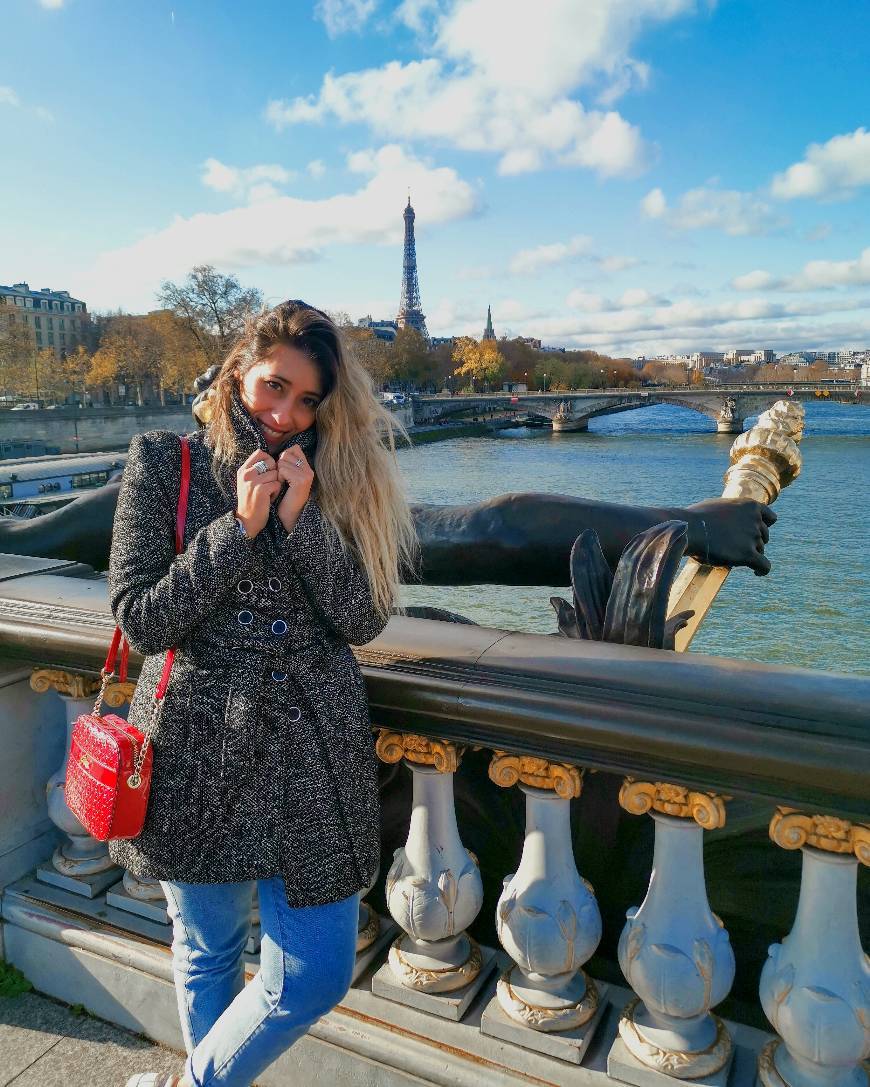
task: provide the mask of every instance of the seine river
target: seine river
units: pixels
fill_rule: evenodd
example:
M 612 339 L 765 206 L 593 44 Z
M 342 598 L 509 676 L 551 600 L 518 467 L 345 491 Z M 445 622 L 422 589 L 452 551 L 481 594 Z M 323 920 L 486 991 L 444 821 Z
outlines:
M 763 579 L 744 569 L 733 571 L 692 643 L 692 651 L 870 675 L 868 644 L 868 529 L 870 525 L 870 407 L 810 402 L 807 406 L 802 473 L 774 504 L 779 518 L 767 549 L 773 571 Z M 402 450 L 399 455 L 411 499 L 431 503 L 473 502 L 509 491 L 545 491 L 620 502 L 655 505 L 681 505 L 720 494 L 732 436 L 711 433 L 708 419 L 687 410 L 663 405 L 592 420 L 589 433 L 554 434 L 546 430 L 510 430 L 493 437 L 459 438 Z M 480 586 L 407 586 L 402 603 L 440 605 L 483 625 L 548 634 L 557 628 L 548 597 L 556 592 L 571 598 L 567 586 Z

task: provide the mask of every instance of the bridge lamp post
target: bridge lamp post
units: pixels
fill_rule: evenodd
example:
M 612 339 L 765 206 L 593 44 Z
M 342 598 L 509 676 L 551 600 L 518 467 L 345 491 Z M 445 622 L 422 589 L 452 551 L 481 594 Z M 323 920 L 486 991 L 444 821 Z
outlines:
M 543 375 L 543 392 L 546 393 L 546 387 L 547 375 L 545 372 Z

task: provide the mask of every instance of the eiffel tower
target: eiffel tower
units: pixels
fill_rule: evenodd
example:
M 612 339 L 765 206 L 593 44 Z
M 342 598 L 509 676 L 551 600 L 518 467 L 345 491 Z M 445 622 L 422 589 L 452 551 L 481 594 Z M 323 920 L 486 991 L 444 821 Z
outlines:
M 415 213 L 411 205 L 409 194 L 407 205 L 403 213 L 405 228 L 402 281 L 400 304 L 397 316 L 397 323 L 399 328 L 411 327 L 417 330 L 428 342 L 429 338 L 421 303 L 417 272 L 414 230 Z

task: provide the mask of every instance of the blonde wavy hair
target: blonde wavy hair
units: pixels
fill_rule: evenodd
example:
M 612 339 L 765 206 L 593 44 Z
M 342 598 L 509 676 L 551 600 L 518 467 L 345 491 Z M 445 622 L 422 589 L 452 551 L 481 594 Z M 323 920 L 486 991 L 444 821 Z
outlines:
M 232 393 L 245 373 L 280 343 L 303 351 L 319 370 L 324 394 L 316 412 L 317 445 L 313 494 L 343 549 L 350 549 L 366 573 L 376 611 L 385 618 L 398 603 L 401 575 L 417 568 L 418 540 L 395 456 L 397 436 L 409 440 L 405 428 L 377 399 L 368 373 L 344 344 L 340 332 L 328 315 L 299 300 L 285 302 L 248 320 L 245 330 L 221 366 L 209 392 L 209 442 L 219 463 L 235 466 L 238 449 L 230 412 Z

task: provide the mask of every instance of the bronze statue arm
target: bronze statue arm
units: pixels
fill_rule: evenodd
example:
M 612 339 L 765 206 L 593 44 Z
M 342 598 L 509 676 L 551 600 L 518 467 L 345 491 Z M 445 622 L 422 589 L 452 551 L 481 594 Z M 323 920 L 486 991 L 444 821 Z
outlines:
M 595 528 L 608 563 L 614 568 L 625 545 L 636 534 L 665 520 L 685 520 L 689 526 L 688 553 L 702 560 L 729 566 L 745 565 L 764 575 L 771 568 L 762 550 L 775 515 L 768 507 L 748 500 L 711 499 L 685 508 L 639 507 L 591 501 L 567 495 L 520 493 L 500 496 L 480 503 L 447 506 L 415 505 L 413 511 L 421 546 L 421 581 L 431 584 L 466 584 L 483 583 L 561 586 L 568 584 L 570 547 L 584 528 Z M 104 571 L 107 567 L 119 482 L 110 482 L 98 490 L 82 496 L 57 511 L 25 521 L 0 517 L 0 552 L 77 560 Z
M 637 534 L 666 520 L 681 520 L 688 524 L 687 553 L 704 561 L 728 566 L 743 565 L 765 575 L 771 567 L 762 550 L 776 516 L 767 506 L 749 500 L 708 500 L 686 507 L 641 507 L 590 501 L 572 496 L 535 493 L 515 493 L 464 506 L 414 505 L 413 510 L 421 547 L 421 582 L 428 584 L 471 584 L 480 583 L 542 585 L 568 584 L 570 551 L 576 537 L 586 528 L 596 529 L 607 562 L 614 569 L 628 541 Z

